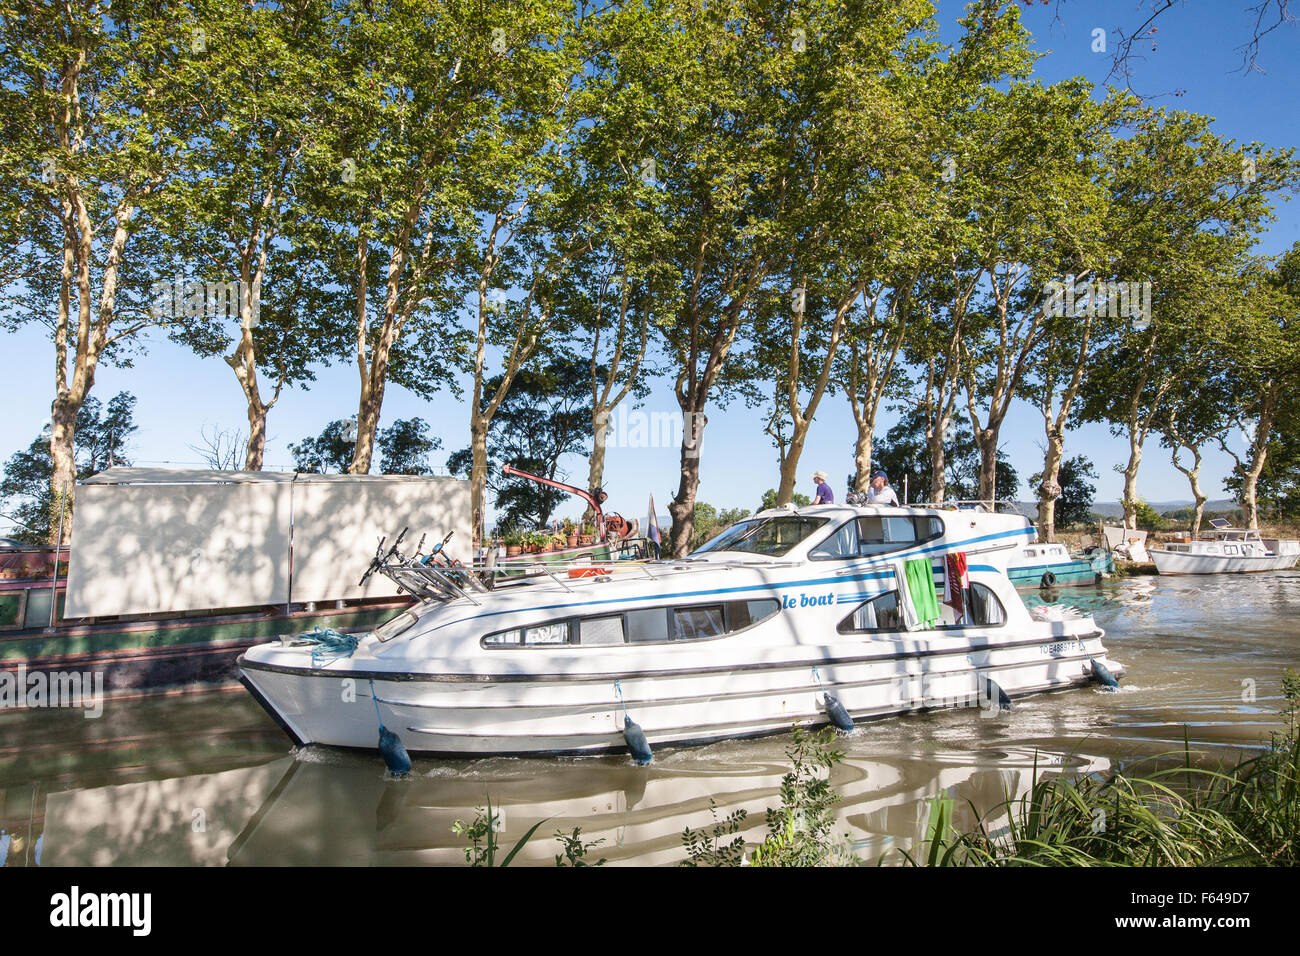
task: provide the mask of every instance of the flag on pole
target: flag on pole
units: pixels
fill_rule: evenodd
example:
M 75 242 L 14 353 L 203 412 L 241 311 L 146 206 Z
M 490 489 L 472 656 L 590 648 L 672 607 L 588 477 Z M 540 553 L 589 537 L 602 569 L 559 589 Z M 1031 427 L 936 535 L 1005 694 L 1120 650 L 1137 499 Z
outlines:
M 652 493 L 649 500 L 649 511 L 647 523 L 647 537 L 653 546 L 656 558 L 659 556 L 661 549 L 661 534 L 658 522 Z

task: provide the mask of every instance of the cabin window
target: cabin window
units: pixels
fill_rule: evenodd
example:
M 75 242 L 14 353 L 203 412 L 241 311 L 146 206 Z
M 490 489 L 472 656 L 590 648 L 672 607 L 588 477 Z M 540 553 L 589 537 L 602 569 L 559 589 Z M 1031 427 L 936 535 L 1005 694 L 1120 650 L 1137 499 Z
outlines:
M 941 605 L 942 618 L 936 629 L 976 626 L 999 626 L 1006 623 L 1005 609 L 993 591 L 983 584 L 973 583 L 967 591 L 961 620 L 957 620 L 954 609 L 948 605 Z M 897 591 L 889 591 L 860 605 L 838 625 L 837 629 L 841 634 L 888 631 L 898 632 L 904 630 Z
M 8 591 L 0 593 L 0 630 L 19 629 L 24 626 L 26 597 L 27 591 L 24 589 Z
M 935 516 L 900 516 L 872 515 L 858 518 L 843 525 L 825 542 L 810 552 L 810 558 L 825 559 L 873 556 L 903 549 L 941 537 L 945 531 L 942 520 Z
M 570 621 L 560 621 L 514 629 L 487 636 L 482 641 L 483 646 L 551 646 L 571 643 L 572 626 Z
M 673 611 L 673 637 L 677 640 L 694 640 L 721 636 L 725 631 L 723 620 L 723 609 L 721 605 L 709 607 L 695 607 Z
M 857 521 L 853 520 L 843 525 L 825 542 L 810 552 L 810 558 L 855 558 L 859 556 L 859 542 L 857 530 Z
M 669 619 L 665 608 L 630 611 L 625 616 L 627 641 L 631 643 L 651 643 L 669 640 Z
M 541 647 L 573 644 L 596 647 L 630 644 L 702 640 L 737 632 L 770 618 L 779 611 L 780 603 L 774 598 L 685 607 L 665 607 L 636 610 L 618 614 L 607 614 L 517 628 L 485 636 L 481 641 L 483 647 Z
M 898 595 L 896 591 L 890 591 L 864 603 L 838 625 L 837 630 L 841 633 L 851 633 L 877 631 L 898 631 L 903 629 L 898 603 Z
M 1238 555 L 1238 547 L 1235 545 L 1224 545 L 1224 555 Z
M 973 625 L 978 626 L 1000 626 L 1006 623 L 1007 618 L 1005 609 L 993 591 L 985 585 L 972 582 L 966 593 L 966 604 L 963 624 L 955 624 L 951 626 Z
M 790 515 L 775 517 L 754 519 L 737 524 L 703 545 L 692 553 L 719 552 L 745 552 L 777 557 L 784 555 L 826 524 L 829 519 Z
M 624 628 L 622 615 L 609 615 L 605 616 L 583 619 L 578 622 L 579 630 L 579 643 L 585 646 L 601 646 L 624 643 Z

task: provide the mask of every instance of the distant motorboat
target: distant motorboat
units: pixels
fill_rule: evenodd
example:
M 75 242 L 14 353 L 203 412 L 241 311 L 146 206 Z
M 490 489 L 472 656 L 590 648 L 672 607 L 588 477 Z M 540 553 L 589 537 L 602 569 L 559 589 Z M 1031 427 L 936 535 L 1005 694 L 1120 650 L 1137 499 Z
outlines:
M 1263 539 L 1257 530 L 1232 528 L 1225 519 L 1212 519 L 1212 529 L 1197 540 L 1181 543 L 1171 543 L 1149 549 L 1148 553 L 1161 574 L 1193 574 L 1242 573 L 1292 569 L 1300 558 L 1300 542 L 1292 539 Z
M 1064 544 L 1031 542 L 1007 554 L 1007 576 L 1016 588 L 1042 588 L 1086 584 L 1098 584 L 1103 576 L 1114 573 L 1115 565 L 1112 553 L 1108 549 L 1090 548 L 1079 554 L 1071 554 Z M 1032 522 L 1017 503 L 1000 500 L 949 500 L 938 503 L 926 503 L 926 506 L 949 510 L 1010 514 L 1021 516 L 1032 531 Z
M 1102 549 L 1093 549 L 1091 553 L 1072 555 L 1063 543 L 1036 543 L 1027 545 L 1011 554 L 1008 560 L 1008 576 L 1016 587 L 1031 587 L 1035 588 L 1099 583 L 1104 575 L 1114 573 L 1115 567 L 1111 553 Z

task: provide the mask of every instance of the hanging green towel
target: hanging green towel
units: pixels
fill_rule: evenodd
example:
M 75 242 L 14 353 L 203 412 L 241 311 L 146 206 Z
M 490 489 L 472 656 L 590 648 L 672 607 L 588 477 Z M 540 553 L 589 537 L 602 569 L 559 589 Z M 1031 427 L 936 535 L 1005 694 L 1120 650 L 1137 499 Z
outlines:
M 905 574 L 907 581 L 909 594 L 915 607 L 920 628 L 930 629 L 942 619 L 934 581 L 932 565 L 929 558 L 915 558 L 905 562 Z

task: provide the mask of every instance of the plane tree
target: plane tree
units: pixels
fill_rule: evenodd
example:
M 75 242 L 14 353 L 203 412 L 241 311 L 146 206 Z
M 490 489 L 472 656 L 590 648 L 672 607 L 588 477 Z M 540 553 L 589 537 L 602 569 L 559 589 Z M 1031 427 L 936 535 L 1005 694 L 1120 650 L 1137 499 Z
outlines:
M 1300 242 L 1273 263 L 1251 262 L 1243 277 L 1242 294 L 1212 322 L 1210 331 L 1226 373 L 1228 395 L 1236 400 L 1224 403 L 1237 430 L 1249 439 L 1245 460 L 1221 440 L 1220 445 L 1236 462 L 1237 489 L 1247 527 L 1258 528 L 1257 486 L 1266 464 L 1272 437 L 1285 408 L 1300 381 Z
M 803 104 L 807 115 L 794 118 L 788 191 L 796 200 L 788 223 L 792 238 L 787 257 L 755 303 L 751 358 L 758 379 L 776 377 L 768 429 L 777 447 L 779 472 L 778 504 L 792 501 L 802 450 L 822 399 L 837 382 L 848 382 L 856 418 L 874 420 L 879 384 L 887 380 L 901 341 L 903 323 L 895 321 L 910 295 L 925 221 L 929 163 L 915 141 L 914 120 L 926 91 L 925 71 L 933 67 L 938 44 L 933 41 L 932 7 L 927 3 L 899 4 L 866 35 L 856 19 L 829 20 L 817 38 L 818 45 L 854 49 L 853 57 L 796 60 L 802 69 L 792 77 L 793 97 Z M 879 344 L 873 339 L 888 324 L 889 332 Z M 839 358 L 846 343 L 851 351 L 847 361 Z M 864 376 L 859 363 L 865 353 L 868 367 Z
M 130 365 L 143 347 L 142 332 L 171 320 L 149 315 L 145 293 L 158 272 L 162 252 L 155 223 L 164 186 L 178 173 L 184 148 L 176 118 L 191 106 L 194 73 L 191 40 L 174 3 L 124 0 L 110 10 L 89 0 L 53 5 L 4 0 L 0 5 L 0 110 L 5 116 L 3 199 L 0 203 L 6 274 L 19 280 L 10 290 L 0 319 L 8 329 L 31 323 L 48 328 L 53 346 L 54 395 L 49 436 L 51 528 L 57 528 L 63 512 L 71 522 L 76 475 L 76 433 L 80 413 L 102 364 Z
M 1074 80 L 1052 85 L 1014 84 L 1008 91 L 992 93 L 980 121 L 985 128 L 965 151 L 964 175 L 975 180 L 972 225 L 966 231 L 967 253 L 976 266 L 980 286 L 963 348 L 962 375 L 966 407 L 982 458 L 978 498 L 995 498 L 996 454 L 1001 428 L 1047 335 L 1048 280 L 1059 269 L 1087 277 L 1104 255 L 1097 240 L 1104 230 L 1105 188 L 1097 142 L 1107 132 L 1106 108 L 1093 102 L 1089 83 Z M 1049 473 L 1059 466 L 1058 458 L 1045 469 Z M 1049 450 L 1053 433 L 1049 422 Z
M 1081 391 L 1080 420 L 1107 422 L 1115 435 L 1128 439 L 1129 453 L 1124 466 L 1124 527 L 1136 528 L 1137 478 L 1144 446 L 1164 405 L 1175 390 L 1198 387 L 1188 371 L 1200 368 L 1204 353 L 1215 347 L 1210 330 L 1227 316 L 1241 314 L 1242 257 L 1272 216 L 1269 194 L 1294 186 L 1296 167 L 1290 151 L 1264 150 L 1258 143 L 1242 146 L 1213 134 L 1208 118 L 1194 114 L 1143 108 L 1131 119 L 1131 135 L 1114 139 L 1112 146 L 1109 217 L 1114 253 L 1112 269 L 1130 282 L 1150 282 L 1150 316 L 1125 319 L 1116 330 L 1115 342 L 1100 358 Z
M 202 50 L 192 58 L 194 90 L 181 132 L 187 144 L 181 173 L 167 185 L 159 216 L 178 275 L 162 283 L 150 306 L 177 319 L 169 333 L 202 356 L 219 356 L 231 367 L 245 399 L 248 426 L 243 469 L 261 470 L 265 453 L 267 416 L 287 385 L 313 380 L 312 365 L 337 357 L 347 346 L 346 327 L 318 294 L 332 280 L 296 259 L 283 241 L 284 227 L 302 213 L 298 198 L 307 146 L 319 137 L 329 101 L 339 95 L 339 73 L 330 61 L 340 30 L 338 5 L 327 0 L 298 0 L 280 7 L 199 3 L 186 26 Z M 184 315 L 174 315 L 173 292 L 187 281 L 198 291 L 197 301 L 182 295 Z
M 484 299 L 502 261 L 501 231 L 518 224 L 552 161 L 559 102 L 566 97 L 571 70 L 561 38 L 568 26 L 568 8 L 556 2 L 481 4 L 467 0 L 416 3 L 412 0 L 347 0 L 330 63 L 337 67 L 341 92 L 322 108 L 321 134 L 304 149 L 303 211 L 284 231 L 301 258 L 345 278 L 325 290 L 337 310 L 352 316 L 350 337 L 359 380 L 356 444 L 350 471 L 362 475 L 370 470 L 385 390 L 393 382 L 431 400 L 443 388 L 458 393 L 457 373 L 476 370 L 474 334 L 464 323 L 468 289 L 480 299 L 479 365 L 488 343 L 483 331 Z
M 962 36 L 927 78 L 928 91 L 917 114 L 917 147 L 931 164 L 927 227 L 916 248 L 923 254 L 913 296 L 915 300 L 902 354 L 913 374 L 914 390 L 902 403 L 908 411 L 919 410 L 924 420 L 930 474 L 927 484 L 931 500 L 944 500 L 947 482 L 946 450 L 956 404 L 967 377 L 971 357 L 966 341 L 980 332 L 971 325 L 976 319 L 985 261 L 980 253 L 1007 223 L 993 214 L 1008 201 L 998 190 L 1007 184 L 995 177 L 997 152 L 1008 139 L 1014 143 L 1020 132 L 1008 132 L 995 112 L 1009 100 L 1008 85 L 1029 77 L 1034 58 L 1016 7 L 987 4 L 972 8 L 960 21 Z

